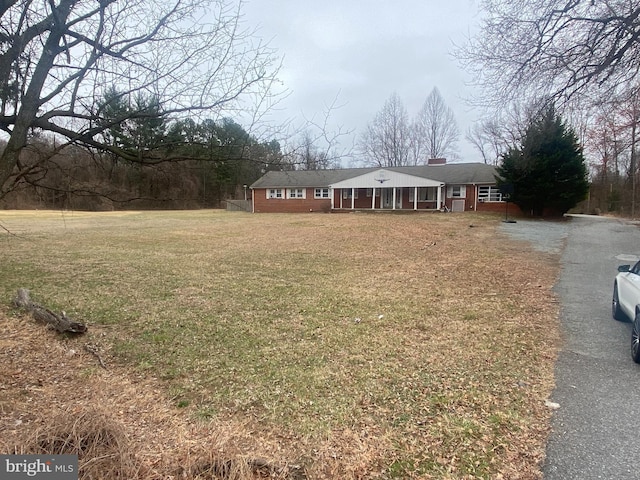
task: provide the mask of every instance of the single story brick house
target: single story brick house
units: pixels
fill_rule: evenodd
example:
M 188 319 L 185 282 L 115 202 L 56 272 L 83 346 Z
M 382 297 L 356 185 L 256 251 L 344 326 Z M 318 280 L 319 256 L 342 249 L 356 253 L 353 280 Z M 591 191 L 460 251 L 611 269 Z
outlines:
M 343 169 L 306 171 L 270 171 L 250 186 L 252 193 L 252 211 L 256 213 L 277 212 L 330 212 L 356 210 L 366 210 L 435 211 L 447 209 L 454 212 L 471 211 L 504 211 L 505 206 L 502 194 L 496 186 L 496 168 L 482 163 L 462 163 L 448 164 L 442 158 L 421 166 L 351 168 Z

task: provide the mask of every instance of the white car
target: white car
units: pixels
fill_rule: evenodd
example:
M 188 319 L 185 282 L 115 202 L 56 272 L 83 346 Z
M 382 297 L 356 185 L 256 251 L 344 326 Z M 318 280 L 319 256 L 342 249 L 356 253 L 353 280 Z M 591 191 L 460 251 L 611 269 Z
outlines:
M 636 363 L 640 363 L 640 260 L 632 267 L 629 265 L 622 265 L 618 267 L 618 273 L 615 277 L 612 300 L 612 315 L 616 320 L 623 321 L 633 320 L 632 336 L 631 343 L 631 352 L 632 358 Z

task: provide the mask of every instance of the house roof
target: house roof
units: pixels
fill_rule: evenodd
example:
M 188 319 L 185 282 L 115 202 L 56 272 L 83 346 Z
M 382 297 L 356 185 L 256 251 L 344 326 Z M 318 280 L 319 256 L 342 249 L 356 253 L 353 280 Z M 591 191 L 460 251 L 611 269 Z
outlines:
M 264 188 L 315 187 L 324 187 L 380 170 L 386 170 L 423 178 L 449 184 L 494 184 L 497 173 L 495 167 L 482 163 L 454 163 L 456 164 L 394 167 L 375 167 L 328 170 L 302 171 L 270 171 L 251 185 L 251 189 Z

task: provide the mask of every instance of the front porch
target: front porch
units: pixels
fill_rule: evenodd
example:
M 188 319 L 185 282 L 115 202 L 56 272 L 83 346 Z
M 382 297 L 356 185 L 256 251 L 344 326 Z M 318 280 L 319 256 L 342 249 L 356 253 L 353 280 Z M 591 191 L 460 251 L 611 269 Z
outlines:
M 334 188 L 332 198 L 332 210 L 407 210 L 436 211 L 443 208 L 444 189 L 442 185 L 428 187 L 382 187 L 360 188 L 355 187 L 347 188 Z
M 336 210 L 361 210 L 365 209 L 376 210 L 440 210 L 443 206 L 444 190 L 445 184 L 443 182 L 386 169 L 380 169 L 375 171 L 330 185 L 332 192 L 332 202 L 331 209 Z

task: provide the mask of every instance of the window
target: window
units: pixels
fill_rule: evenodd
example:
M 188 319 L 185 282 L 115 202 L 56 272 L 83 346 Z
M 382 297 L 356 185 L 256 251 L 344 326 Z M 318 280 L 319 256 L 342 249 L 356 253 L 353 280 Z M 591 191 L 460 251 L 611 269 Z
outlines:
M 366 191 L 366 197 L 367 197 L 371 198 L 373 194 L 373 188 L 367 188 Z M 377 189 L 376 190 L 376 197 L 380 197 L 380 193 L 381 189 L 379 188 Z
M 436 201 L 436 188 L 430 187 L 419 187 L 418 190 L 418 202 L 429 202 Z M 409 201 L 412 202 L 414 201 L 414 196 L 415 188 L 409 188 Z
M 466 186 L 464 185 L 452 185 L 447 188 L 447 196 L 450 198 L 466 198 Z
M 345 199 L 351 199 L 352 195 L 352 191 L 355 191 L 354 199 L 358 199 L 358 189 L 353 190 L 349 188 L 345 188 L 343 189 L 342 190 L 342 198 Z
M 329 188 L 315 188 L 314 198 L 318 199 L 321 198 L 330 198 L 329 192 Z
M 292 199 L 302 199 L 306 198 L 306 189 L 302 188 L 290 188 L 292 189 L 287 189 L 287 198 Z
M 283 190 L 281 189 L 268 189 L 267 192 L 267 198 L 270 199 L 280 199 L 284 198 L 283 195 Z
M 478 186 L 478 200 L 481 202 L 502 202 L 503 200 L 502 194 L 499 189 L 495 186 Z

